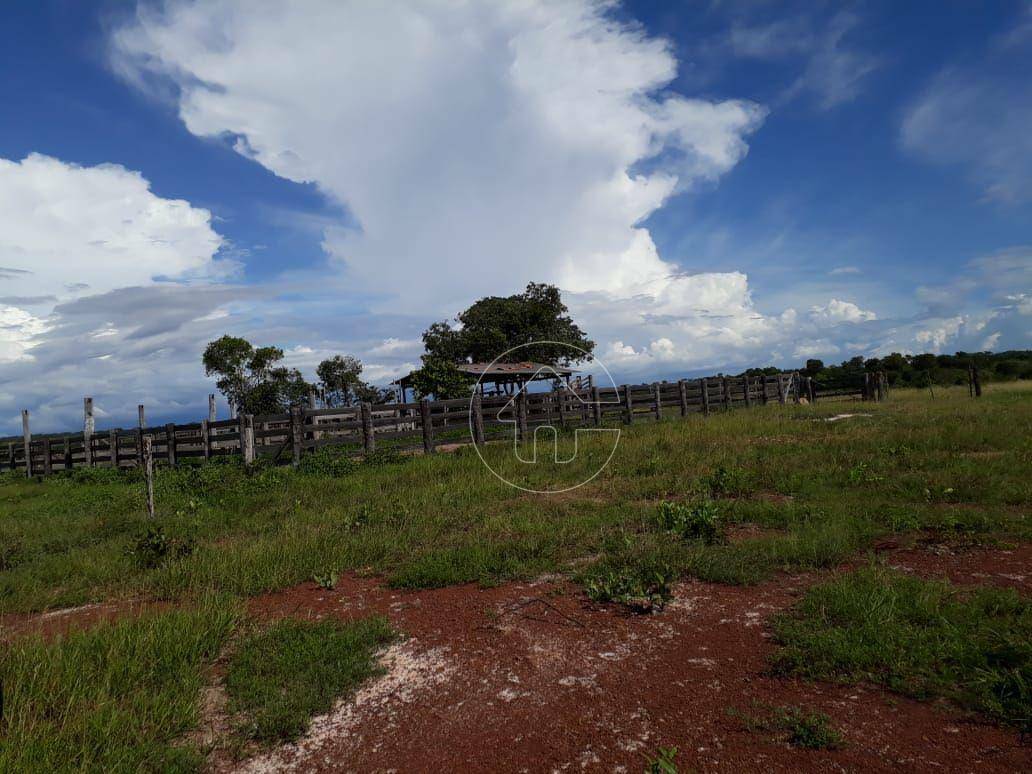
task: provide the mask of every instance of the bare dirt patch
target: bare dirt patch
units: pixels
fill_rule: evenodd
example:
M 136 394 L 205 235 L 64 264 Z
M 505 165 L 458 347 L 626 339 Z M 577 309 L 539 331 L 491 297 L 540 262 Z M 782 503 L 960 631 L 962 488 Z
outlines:
M 892 552 L 887 561 L 891 567 L 913 573 L 925 578 L 944 579 L 959 585 L 990 585 L 1014 588 L 1026 594 L 1032 594 L 1032 543 L 1025 543 L 1002 547 L 967 545 L 927 539 L 909 547 Z
M 638 616 L 588 602 L 576 589 L 557 579 L 485 589 L 469 586 L 413 592 L 389 591 L 374 580 L 349 577 L 332 593 L 309 584 L 251 600 L 255 616 L 356 617 L 379 611 L 409 637 L 384 655 L 385 675 L 317 721 L 302 741 L 238 765 L 244 771 L 641 771 L 646 756 L 661 746 L 678 745 L 682 770 L 723 771 L 877 770 L 1010 771 L 1028 769 L 1031 749 L 1021 746 L 1014 731 L 977 722 L 942 703 L 922 703 L 891 695 L 877 688 L 813 684 L 767 676 L 766 659 L 773 649 L 767 624 L 770 615 L 788 607 L 817 576 L 801 574 L 750 588 L 690 582 L 678 586 L 674 599 L 660 615 Z M 755 702 L 773 705 L 796 704 L 826 712 L 848 741 L 842 750 L 804 752 L 747 729 L 727 709 L 751 712 Z
M 73 631 L 89 628 L 100 623 L 135 617 L 147 611 L 167 608 L 172 603 L 132 599 L 100 603 L 88 604 L 76 607 L 51 610 L 40 613 L 10 614 L 0 617 L 0 640 L 30 634 L 37 634 L 48 640 Z

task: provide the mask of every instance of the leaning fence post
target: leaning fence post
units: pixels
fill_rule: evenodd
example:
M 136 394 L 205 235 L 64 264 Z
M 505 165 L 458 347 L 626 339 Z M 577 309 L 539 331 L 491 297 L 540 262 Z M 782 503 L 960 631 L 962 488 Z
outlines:
M 687 388 L 687 384 L 685 380 L 682 379 L 678 381 L 680 412 L 682 417 L 687 415 L 689 412 L 689 406 Z
M 176 461 L 177 455 L 175 425 L 169 422 L 166 426 L 166 436 L 167 458 L 168 466 L 173 469 L 176 465 Z
M 242 455 L 244 464 L 249 465 L 253 464 L 255 460 L 255 444 L 253 415 L 247 414 L 243 416 L 243 434 L 241 440 Z
M 633 423 L 633 399 L 630 385 L 623 385 L 624 397 L 624 423 L 629 425 Z
M 367 402 L 361 402 L 361 418 L 364 449 L 367 454 L 375 451 L 375 438 L 372 414 L 371 405 Z
M 658 382 L 653 383 L 654 403 L 654 412 L 656 421 L 660 421 L 662 418 L 662 407 L 661 388 L 660 384 Z
M 475 393 L 472 402 L 472 419 L 474 444 L 483 444 L 485 441 L 485 436 L 483 418 L 482 397 L 479 393 Z
M 153 440 L 149 435 L 143 439 L 143 464 L 146 488 L 146 500 L 147 514 L 150 519 L 153 519 L 155 515 L 154 492 L 153 478 L 154 476 L 153 453 Z
M 291 441 L 292 445 L 292 458 L 293 466 L 296 467 L 300 464 L 302 454 L 303 434 L 303 415 L 299 406 L 292 406 L 290 410 Z
M 710 405 L 707 379 L 703 378 L 699 380 L 702 400 L 703 412 L 707 414 L 710 413 Z
M 31 435 L 29 421 L 29 411 L 26 409 L 22 411 L 23 439 L 25 459 L 26 477 L 31 477 L 32 475 Z
M 433 430 L 430 401 L 426 398 L 421 398 L 419 402 L 420 419 L 424 452 L 426 455 L 434 452 Z
M 83 428 L 84 450 L 84 462 L 85 466 L 93 466 L 93 457 L 92 438 L 94 430 L 93 401 L 93 397 L 84 397 L 84 424 Z

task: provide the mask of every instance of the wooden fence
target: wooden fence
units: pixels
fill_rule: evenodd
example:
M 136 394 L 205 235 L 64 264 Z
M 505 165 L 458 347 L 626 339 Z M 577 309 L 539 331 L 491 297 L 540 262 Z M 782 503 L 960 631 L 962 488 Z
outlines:
M 780 402 L 818 399 L 812 380 L 795 373 L 750 377 L 716 377 L 605 388 L 591 385 L 545 392 L 518 391 L 516 395 L 480 396 L 469 398 L 314 409 L 294 408 L 289 414 L 245 415 L 232 419 L 146 427 L 141 408 L 139 428 L 94 431 L 91 398 L 85 401 L 86 422 L 83 432 L 31 436 L 28 411 L 23 412 L 23 437 L 0 439 L 0 470 L 25 470 L 26 475 L 45 475 L 82 466 L 128 467 L 144 464 L 145 439 L 149 439 L 154 459 L 173 467 L 185 461 L 241 454 L 246 463 L 263 456 L 276 463 L 299 463 L 303 455 L 325 446 L 341 446 L 347 453 L 359 455 L 372 453 L 380 446 L 404 452 L 420 450 L 430 454 L 441 444 L 482 443 L 514 432 L 525 438 L 531 427 L 547 424 L 560 427 L 594 426 L 724 410 Z M 884 396 L 867 386 L 862 394 L 867 400 Z

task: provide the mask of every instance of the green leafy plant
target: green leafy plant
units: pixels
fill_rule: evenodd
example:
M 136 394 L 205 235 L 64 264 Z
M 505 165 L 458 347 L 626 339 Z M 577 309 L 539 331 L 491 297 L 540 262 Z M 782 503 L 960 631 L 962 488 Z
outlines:
M 624 605 L 635 612 L 646 613 L 661 610 L 672 594 L 671 587 L 675 577 L 671 568 L 665 564 L 645 562 L 632 564 L 615 564 L 603 561 L 591 569 L 582 580 L 587 596 L 597 602 L 616 602 Z
M 740 496 L 748 493 L 751 489 L 748 475 L 745 471 L 737 467 L 729 467 L 721 465 L 704 481 L 713 497 L 727 497 Z
M 386 447 L 381 447 L 365 455 L 364 464 L 372 466 L 382 466 L 400 463 L 404 461 L 404 457 L 394 449 Z
M 138 566 L 145 569 L 152 569 L 172 560 L 188 556 L 192 553 L 194 544 L 192 539 L 170 536 L 160 526 L 149 528 L 146 532 L 135 539 L 126 549 L 126 554 L 133 559 Z
M 849 483 L 853 486 L 859 486 L 870 483 L 881 481 L 883 477 L 872 472 L 869 463 L 861 461 L 849 470 L 847 477 Z
M 684 539 L 701 541 L 709 545 L 718 542 L 722 535 L 722 522 L 720 512 L 715 503 L 707 500 L 693 505 L 669 501 L 663 502 L 660 506 L 658 519 L 664 529 L 675 532 Z
M 310 454 L 302 455 L 297 470 L 299 474 L 307 476 L 323 476 L 339 478 L 352 474 L 357 468 L 358 464 L 344 452 L 327 447 Z
M 742 713 L 734 709 L 729 709 L 728 713 L 741 719 L 748 730 L 772 733 L 794 747 L 809 749 L 839 749 L 843 744 L 843 737 L 831 724 L 831 719 L 825 713 L 796 706 L 775 706 L 756 704 L 764 714 L 760 717 Z
M 324 573 L 316 573 L 313 577 L 313 581 L 318 585 L 325 590 L 334 590 L 339 579 L 339 572 L 331 570 Z
M 646 759 L 645 774 L 678 774 L 678 769 L 676 763 L 676 759 L 678 752 L 678 747 L 659 747 L 655 755 Z

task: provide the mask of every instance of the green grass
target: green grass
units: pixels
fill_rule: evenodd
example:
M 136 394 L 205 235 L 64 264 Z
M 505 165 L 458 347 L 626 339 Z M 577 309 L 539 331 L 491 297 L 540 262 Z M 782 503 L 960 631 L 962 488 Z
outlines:
M 370 464 L 340 463 L 322 456 L 298 472 L 288 468 L 251 470 L 225 463 L 160 472 L 157 479 L 158 522 L 167 540 L 193 550 L 146 567 L 130 552 L 150 527 L 144 518 L 143 489 L 136 476 L 96 470 L 39 482 L 5 476 L 0 494 L 0 612 L 30 611 L 129 596 L 175 599 L 209 589 L 243 595 L 278 589 L 331 572 L 368 568 L 398 587 L 431 587 L 471 581 L 490 584 L 562 569 L 588 555 L 623 562 L 613 539 L 626 534 L 670 562 L 674 573 L 723 582 L 752 584 L 778 571 L 828 567 L 863 552 L 877 536 L 920 528 L 966 539 L 1029 539 L 1032 483 L 1032 402 L 1027 384 L 994 386 L 977 402 L 963 390 L 898 391 L 884 404 L 819 403 L 815 406 L 766 407 L 642 423 L 626 429 L 610 465 L 592 483 L 557 497 L 530 495 L 507 486 L 488 473 L 473 450 Z M 711 500 L 723 526 L 750 522 L 777 532 L 731 544 L 692 545 L 656 524 L 657 507 L 668 499 L 694 507 Z M 485 451 L 491 464 L 531 485 L 548 477 L 572 483 L 580 471 L 570 466 L 523 466 L 511 460 L 511 448 L 501 443 Z M 859 410 L 873 415 L 829 424 L 818 419 L 838 412 Z M 602 452 L 588 444 L 583 457 Z
M 1032 602 L 1009 589 L 985 588 L 960 590 L 945 583 L 928 581 L 874 567 L 839 576 L 810 590 L 792 612 L 776 619 L 775 630 L 781 646 L 773 660 L 774 671 L 812 678 L 875 682 L 916 698 L 947 697 L 972 710 L 1027 729 L 1032 723 Z
M 239 615 L 234 605 L 210 598 L 187 610 L 152 613 L 113 624 L 105 624 L 46 643 L 35 637 L 20 638 L 0 648 L 0 670 L 5 700 L 0 729 L 0 772 L 51 771 L 135 772 L 140 771 L 191 771 L 203 762 L 198 750 L 182 742 L 182 736 L 198 721 L 198 695 L 203 682 L 203 668 L 215 657 Z
M 758 704 L 757 708 L 762 714 L 758 716 L 740 712 L 734 709 L 729 709 L 729 714 L 742 719 L 747 729 L 751 731 L 768 733 L 796 748 L 819 750 L 824 749 L 838 749 L 844 745 L 842 734 L 832 726 L 830 718 L 825 713 L 796 706 L 773 706 Z
M 328 711 L 336 698 L 349 694 L 363 681 L 381 671 L 375 662 L 375 651 L 396 637 L 384 618 L 372 618 L 350 623 L 328 620 L 315 622 L 285 619 L 247 637 L 240 643 L 231 657 L 225 681 L 230 700 L 229 710 L 239 717 L 239 732 L 247 739 L 268 743 L 292 741 L 304 733 L 312 716 Z

